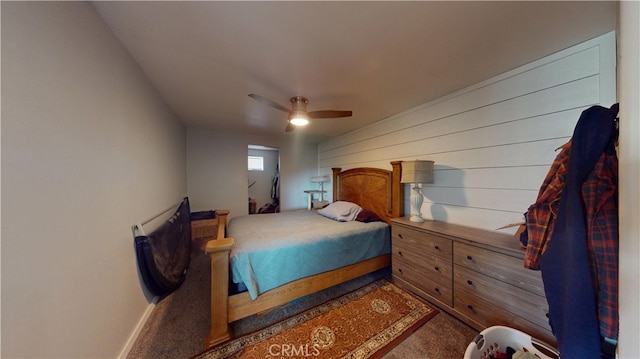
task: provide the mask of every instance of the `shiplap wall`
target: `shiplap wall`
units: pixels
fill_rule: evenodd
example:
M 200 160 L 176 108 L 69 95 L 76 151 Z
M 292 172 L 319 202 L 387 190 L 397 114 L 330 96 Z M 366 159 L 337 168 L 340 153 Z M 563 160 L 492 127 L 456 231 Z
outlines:
M 331 168 L 375 167 L 391 169 L 389 161 L 422 159 L 435 161 L 433 184 L 424 184 L 423 191 L 425 199 L 422 208 L 422 217 L 492 230 L 507 224 L 522 221 L 524 212 L 535 200 L 540 186 L 556 155 L 555 149 L 569 140 L 582 111 L 592 105 L 599 104 L 608 108 L 616 102 L 615 67 L 616 60 L 615 34 L 612 32 L 528 64 L 483 82 L 360 129 L 321 143 L 318 147 L 319 174 L 331 174 Z M 405 184 L 405 215 L 409 213 L 409 188 Z M 501 231 L 513 234 L 514 228 Z

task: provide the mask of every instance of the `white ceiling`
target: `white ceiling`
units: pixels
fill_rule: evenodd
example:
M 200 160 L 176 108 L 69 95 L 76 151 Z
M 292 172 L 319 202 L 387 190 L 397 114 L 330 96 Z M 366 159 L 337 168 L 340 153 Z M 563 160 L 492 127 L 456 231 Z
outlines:
M 578 43 L 615 29 L 617 4 L 613 2 L 537 2 L 480 1 L 466 2 L 447 1 L 371 2 L 366 1 L 232 2 L 207 1 L 185 2 L 93 2 L 99 12 L 138 63 L 167 103 L 186 125 L 269 135 L 293 136 L 284 132 L 288 115 L 248 97 L 249 92 L 261 95 L 289 108 L 289 97 L 300 95 L 309 98 L 309 111 L 329 109 L 353 111 L 353 117 L 347 118 L 314 120 L 308 127 L 296 129 L 316 141 L 347 132 L 435 99 Z

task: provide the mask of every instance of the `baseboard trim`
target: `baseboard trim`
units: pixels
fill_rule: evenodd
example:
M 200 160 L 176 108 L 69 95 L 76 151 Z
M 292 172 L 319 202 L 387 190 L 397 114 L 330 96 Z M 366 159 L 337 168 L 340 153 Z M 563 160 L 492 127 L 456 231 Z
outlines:
M 150 316 L 158 301 L 159 297 L 155 296 L 143 314 L 126 343 L 124 347 L 118 356 L 119 359 L 126 359 L 134 344 L 143 328 Z

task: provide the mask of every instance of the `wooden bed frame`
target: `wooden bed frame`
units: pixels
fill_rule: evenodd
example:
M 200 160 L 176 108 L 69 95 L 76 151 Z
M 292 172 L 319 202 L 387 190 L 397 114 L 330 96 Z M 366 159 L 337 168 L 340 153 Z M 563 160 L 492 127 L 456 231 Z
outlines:
M 297 280 L 259 295 L 256 300 L 252 300 L 247 292 L 228 296 L 229 280 L 229 254 L 234 242 L 232 238 L 225 238 L 228 211 L 219 210 L 215 212 L 218 219 L 217 238 L 206 243 L 205 251 L 211 256 L 211 316 L 210 331 L 206 339 L 205 348 L 230 340 L 232 335 L 229 323 L 279 306 L 306 295 L 311 294 L 391 265 L 390 255 L 384 255 L 351 265 Z M 392 170 L 372 168 L 356 168 L 343 171 L 339 168 L 333 168 L 333 200 L 351 201 L 375 213 L 388 224 L 392 218 L 403 216 L 404 197 L 400 180 L 402 161 L 392 161 Z

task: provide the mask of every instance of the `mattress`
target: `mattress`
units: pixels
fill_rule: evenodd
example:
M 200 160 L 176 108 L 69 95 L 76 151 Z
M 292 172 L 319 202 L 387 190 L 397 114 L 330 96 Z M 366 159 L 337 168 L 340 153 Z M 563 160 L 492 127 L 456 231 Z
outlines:
M 299 211 L 234 217 L 228 223 L 228 236 L 234 238 L 235 243 L 230 254 L 231 279 L 234 283 L 244 285 L 247 289 L 252 299 L 256 299 L 258 295 L 292 281 L 338 268 L 390 253 L 390 228 L 386 222 L 375 222 L 365 223 L 356 221 L 340 222 L 321 216 L 315 211 Z

